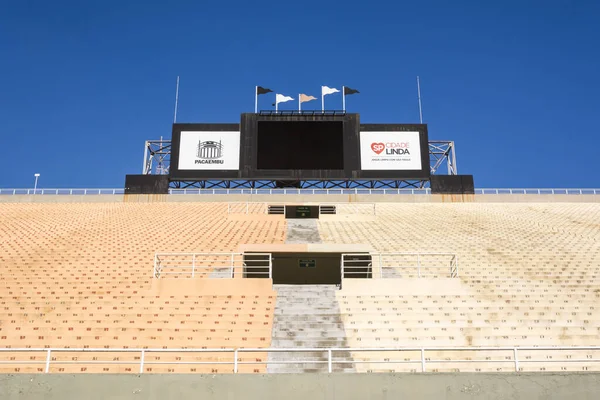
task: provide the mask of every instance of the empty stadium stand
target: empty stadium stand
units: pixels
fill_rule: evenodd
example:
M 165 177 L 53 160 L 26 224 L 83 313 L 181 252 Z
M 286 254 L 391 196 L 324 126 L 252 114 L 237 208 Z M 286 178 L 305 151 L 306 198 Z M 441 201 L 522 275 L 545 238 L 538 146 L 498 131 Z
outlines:
M 298 237 L 308 237 L 320 246 L 346 245 L 367 246 L 375 252 L 455 253 L 459 259 L 458 277 L 442 276 L 396 278 L 373 273 L 373 279 L 345 279 L 341 287 L 272 287 L 270 279 L 212 279 L 211 272 L 194 276 L 153 277 L 153 263 L 156 252 L 237 252 L 245 245 L 281 246 L 290 234 L 284 216 L 262 213 L 263 206 L 250 205 L 248 216 L 236 217 L 227 203 L 190 202 L 61 203 L 0 203 L 0 346 L 7 348 L 70 348 L 74 351 L 55 354 L 50 372 L 138 372 L 139 354 L 108 351 L 116 349 L 203 349 L 336 347 L 365 348 L 479 347 L 482 351 L 430 351 L 426 356 L 434 371 L 514 371 L 512 350 L 484 350 L 492 347 L 547 346 L 600 346 L 600 312 L 597 305 L 600 295 L 600 203 L 379 203 L 357 218 L 338 205 L 336 215 L 327 215 L 302 227 L 290 243 L 298 243 Z M 143 372 L 233 372 L 231 352 L 194 353 L 149 353 Z M 396 354 L 356 351 L 337 354 L 341 361 L 334 366 L 334 371 L 416 371 L 423 354 L 416 350 Z M 539 361 L 520 364 L 522 371 L 598 371 L 600 363 L 585 360 L 598 359 L 598 352 L 584 350 L 562 351 L 547 350 Z M 324 371 L 326 357 L 314 352 L 316 363 L 290 367 L 276 362 L 296 359 L 288 354 L 251 352 L 239 354 L 238 372 L 281 372 Z M 18 355 L 0 351 L 0 372 L 44 372 L 45 354 Z M 76 349 L 106 348 L 103 354 L 87 355 Z M 24 358 L 32 363 L 15 365 L 8 362 Z M 520 358 L 538 357 L 523 350 Z M 79 361 L 91 357 L 85 366 Z

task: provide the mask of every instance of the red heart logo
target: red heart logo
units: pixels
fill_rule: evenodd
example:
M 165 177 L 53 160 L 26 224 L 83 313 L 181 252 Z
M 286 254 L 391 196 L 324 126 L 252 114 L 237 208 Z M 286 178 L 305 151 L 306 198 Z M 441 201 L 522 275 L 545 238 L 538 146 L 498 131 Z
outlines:
M 380 154 L 385 148 L 385 147 L 384 143 L 373 143 L 371 144 L 371 148 L 376 154 Z

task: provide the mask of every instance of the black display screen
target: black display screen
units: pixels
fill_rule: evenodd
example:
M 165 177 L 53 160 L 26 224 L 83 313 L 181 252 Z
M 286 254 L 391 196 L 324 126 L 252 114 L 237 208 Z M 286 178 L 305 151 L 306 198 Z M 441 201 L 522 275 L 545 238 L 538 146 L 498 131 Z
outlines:
M 257 170 L 340 170 L 344 169 L 343 148 L 343 121 L 258 121 Z

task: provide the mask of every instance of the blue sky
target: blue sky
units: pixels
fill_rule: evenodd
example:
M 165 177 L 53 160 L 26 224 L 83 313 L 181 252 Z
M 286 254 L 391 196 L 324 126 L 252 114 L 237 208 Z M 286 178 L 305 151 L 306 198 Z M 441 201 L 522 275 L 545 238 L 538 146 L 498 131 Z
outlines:
M 278 2 L 250 1 L 34 1 L 22 0 L 3 3 L 0 19 L 0 133 L 4 165 L 0 187 L 32 187 L 34 172 L 41 172 L 41 187 L 123 187 L 125 173 L 140 173 L 144 140 L 170 137 L 176 75 L 181 75 L 179 122 L 239 122 L 239 113 L 253 111 L 254 85 L 261 85 L 294 97 L 301 92 L 319 97 L 320 85 L 354 87 L 362 93 L 347 98 L 347 111 L 361 113 L 361 122 L 418 122 L 415 76 L 421 76 L 424 119 L 429 126 L 430 139 L 447 139 L 456 141 L 459 172 L 475 175 L 476 187 L 600 187 L 596 157 L 600 146 L 598 115 L 600 111 L 600 2 L 595 0 L 549 1 L 325 1 Z M 328 96 L 328 108 L 341 108 L 341 96 Z M 272 100 L 263 95 L 261 108 L 268 108 Z M 283 110 L 296 107 L 295 102 L 280 105 Z M 320 100 L 305 105 L 320 108 Z

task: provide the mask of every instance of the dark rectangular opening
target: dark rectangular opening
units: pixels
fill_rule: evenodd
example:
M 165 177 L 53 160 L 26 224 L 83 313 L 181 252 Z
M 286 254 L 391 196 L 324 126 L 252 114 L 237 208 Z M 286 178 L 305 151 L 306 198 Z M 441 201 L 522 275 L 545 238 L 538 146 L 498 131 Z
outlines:
M 305 253 L 272 253 L 272 272 L 274 284 L 332 284 L 339 285 L 341 282 L 341 272 L 340 268 L 341 258 L 341 253 Z
M 308 218 L 319 219 L 319 206 L 315 206 L 311 205 L 307 206 L 293 205 L 285 205 L 285 215 L 286 219 L 299 219 Z
M 257 169 L 262 170 L 344 170 L 343 121 L 258 121 L 257 142 Z

